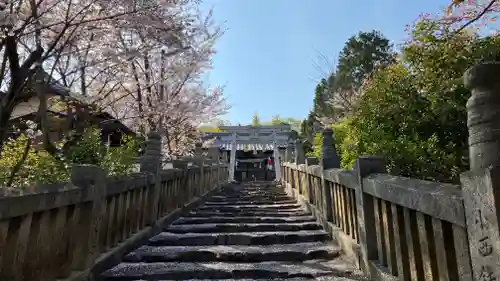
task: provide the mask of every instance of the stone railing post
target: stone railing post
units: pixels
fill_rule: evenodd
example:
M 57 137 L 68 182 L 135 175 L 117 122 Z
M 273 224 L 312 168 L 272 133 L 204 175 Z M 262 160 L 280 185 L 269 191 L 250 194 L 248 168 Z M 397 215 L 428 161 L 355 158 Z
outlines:
M 91 204 L 85 207 L 82 207 L 80 215 L 83 219 L 78 223 L 76 232 L 73 237 L 75 245 L 73 255 L 74 270 L 84 270 L 93 264 L 101 252 L 99 241 L 102 229 L 102 224 L 106 214 L 106 174 L 101 168 L 91 165 L 76 165 L 72 167 L 71 178 L 71 182 L 76 186 L 87 190 L 92 199 Z
M 469 145 L 470 171 L 461 174 L 461 181 L 471 260 L 473 276 L 468 279 L 477 280 L 500 280 L 500 230 L 499 226 L 500 214 L 500 79 L 500 63 L 484 63 L 468 70 L 464 75 L 464 85 L 471 90 L 472 94 L 467 103 L 467 123 L 469 134 L 468 141 Z
M 328 221 L 333 221 L 332 198 L 332 192 L 324 178 L 324 174 L 325 170 L 335 168 L 340 168 L 339 158 L 335 149 L 335 142 L 333 136 L 333 131 L 328 128 L 322 131 L 322 151 L 320 164 L 322 168 L 321 181 L 322 189 L 322 193 L 323 213 Z
M 287 145 L 286 150 L 285 161 L 288 162 L 292 162 L 294 161 L 293 156 L 293 143 L 291 142 L 290 141 Z
M 147 201 L 148 203 L 146 207 L 148 208 L 146 222 L 148 225 L 152 225 L 156 222 L 158 213 L 159 197 L 160 191 L 161 179 L 159 174 L 161 167 L 161 146 L 162 148 L 161 138 L 160 134 L 156 132 L 150 132 L 147 139 L 146 143 L 145 152 L 141 160 L 141 164 L 140 171 L 152 175 L 154 182 L 150 188 L 153 189 L 148 192 L 148 196 Z
M 308 200 L 309 200 L 313 199 L 311 197 L 313 193 L 312 189 L 314 188 L 310 179 L 310 176 L 307 172 L 305 175 L 304 181 L 302 181 L 302 186 L 298 188 L 298 193 L 307 196 Z M 319 161 L 318 158 L 314 157 L 306 157 L 305 162 L 306 167 L 307 167 L 315 165 L 319 165 Z M 325 202 L 321 202 L 322 205 Z M 323 185 L 323 182 L 320 183 Z M 307 170 L 309 170 L 308 167 Z
M 305 157 L 303 149 L 303 145 L 301 141 L 298 139 L 296 140 L 295 141 L 295 156 L 294 158 L 297 165 L 301 164 L 305 164 Z
M 208 148 L 208 158 L 212 159 L 213 160 L 217 163 L 221 162 L 220 161 L 220 150 L 218 146 L 213 146 Z
M 189 163 L 189 162 L 185 160 L 177 159 L 172 161 L 173 168 L 179 169 L 187 171 Z
M 320 164 L 319 163 L 319 159 L 315 157 L 307 157 L 306 160 L 306 166 L 311 166 Z
M 205 158 L 202 153 L 203 153 L 202 144 L 200 143 L 196 143 L 195 146 L 194 157 L 194 161 L 195 165 L 199 167 L 198 185 L 194 185 L 194 196 L 199 196 L 201 192 L 205 187 L 205 180 L 204 175 L 205 167 Z
M 216 172 L 213 176 L 211 171 L 211 179 L 214 178 L 216 179 L 218 185 L 219 182 L 220 184 L 219 176 L 220 178 L 220 162 L 221 164 L 220 158 L 220 154 L 221 154 L 219 146 L 212 146 L 208 148 L 208 157 L 212 160 L 213 160 L 215 165 L 217 165 Z M 213 186 L 209 187 L 212 188 L 212 187 Z
M 190 187 L 189 168 L 189 161 L 184 159 L 177 159 L 172 161 L 173 168 L 179 169 L 183 170 L 183 175 L 179 183 L 182 189 L 187 189 Z M 184 205 L 189 199 L 187 198 L 189 193 L 185 191 L 187 190 L 185 190 L 180 193 L 180 198 L 177 198 L 177 201 L 181 201 Z
M 285 159 L 286 153 L 286 149 L 280 148 L 279 147 L 278 153 L 279 151 L 279 156 L 281 161 L 280 162 L 282 165 L 285 161 L 286 163 Z
M 363 156 L 356 160 L 354 171 L 356 172 L 358 184 L 356 186 L 355 194 L 358 223 L 359 243 L 361 247 L 361 251 L 360 264 L 361 268 L 366 274 L 370 275 L 370 270 L 369 261 L 378 259 L 376 226 L 376 220 L 374 212 L 374 205 L 373 200 L 370 195 L 363 192 L 363 178 L 371 174 L 378 173 L 386 173 L 384 160 L 382 157 L 370 156 Z

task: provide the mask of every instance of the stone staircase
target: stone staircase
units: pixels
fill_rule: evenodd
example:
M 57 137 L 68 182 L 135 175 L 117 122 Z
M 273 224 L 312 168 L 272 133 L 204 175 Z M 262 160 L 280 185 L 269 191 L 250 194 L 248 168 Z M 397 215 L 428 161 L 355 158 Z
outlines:
M 147 244 L 126 255 L 121 263 L 101 274 L 102 280 L 109 281 L 177 280 L 289 280 L 293 281 L 308 280 L 366 280 L 354 266 L 342 257 L 340 249 L 330 239 L 328 235 L 316 222 L 314 218 L 293 199 L 287 196 L 283 189 L 267 183 L 249 183 L 244 185 L 237 185 L 227 188 L 217 195 L 212 197 L 200 207 L 166 227 L 163 232 L 150 239 Z

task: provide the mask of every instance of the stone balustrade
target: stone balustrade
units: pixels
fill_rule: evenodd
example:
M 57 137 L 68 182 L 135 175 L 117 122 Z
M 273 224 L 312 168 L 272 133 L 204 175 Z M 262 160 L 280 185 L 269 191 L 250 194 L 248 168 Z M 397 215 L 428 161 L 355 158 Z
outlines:
M 282 165 L 282 185 L 305 205 L 338 241 L 344 251 L 373 280 L 408 280 L 491 281 L 500 280 L 500 128 L 500 63 L 485 63 L 469 69 L 464 75 L 465 85 L 471 89 L 472 95 L 467 104 L 469 139 L 470 171 L 461 174 L 461 186 L 419 180 L 391 175 L 386 172 L 383 159 L 379 157 L 360 157 L 351 170 L 340 169 L 331 129 L 323 130 L 323 149 L 320 161 L 307 158 L 309 165 L 290 161 Z M 303 159 L 301 155 L 294 159 Z
M 282 167 L 283 183 L 291 193 L 302 201 L 332 234 L 341 245 L 344 251 L 368 274 L 375 280 L 472 280 L 468 239 L 460 186 L 418 180 L 381 173 L 366 173 L 366 162 L 358 161 L 358 171 L 352 171 L 335 168 L 324 170 L 318 165 L 309 166 L 292 163 L 284 163 Z M 324 202 L 332 202 L 328 206 Z
M 0 280 L 19 281 L 87 280 L 94 270 L 99 271 L 100 261 L 118 258 L 135 247 L 148 236 L 160 231 L 160 226 L 168 220 L 172 220 L 180 211 L 218 187 L 228 179 L 227 165 L 216 163 L 200 166 L 190 165 L 188 161 L 174 161 L 172 169 L 160 170 L 160 144 L 158 135 L 150 134 L 140 171 L 125 178 L 107 178 L 99 167 L 83 165 L 73 167 L 70 183 L 49 185 L 32 193 L 21 196 L 8 196 L 0 197 Z

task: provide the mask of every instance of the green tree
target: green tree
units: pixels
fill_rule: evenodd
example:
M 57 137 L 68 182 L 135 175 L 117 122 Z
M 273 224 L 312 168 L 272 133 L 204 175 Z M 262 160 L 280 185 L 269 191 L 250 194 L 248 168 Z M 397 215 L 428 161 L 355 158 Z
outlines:
M 412 40 L 402 47 L 401 61 L 389 67 L 376 71 L 362 89 L 363 95 L 352 118 L 343 141 L 349 139 L 349 144 L 342 144 L 343 149 L 350 146 L 351 151 L 356 151 L 347 157 L 342 156 L 343 164 L 352 163 L 357 155 L 376 154 L 383 155 L 387 159 L 389 171 L 394 174 L 444 182 L 457 182 L 460 173 L 468 168 L 466 113 L 466 102 L 471 93 L 462 85 L 462 76 L 466 69 L 483 61 L 499 60 L 500 56 L 500 36 L 482 38 L 473 33 L 462 33 L 442 41 L 439 37 L 454 30 L 435 22 L 423 20 L 416 25 L 412 33 Z
M 371 31 L 369 32 L 361 32 L 354 36 L 348 39 L 339 55 L 338 64 L 336 72 L 330 74 L 319 82 L 315 89 L 312 111 L 312 116 L 308 117 L 310 127 L 314 122 L 318 122 L 324 125 L 329 125 L 339 121 L 344 117 L 350 115 L 354 110 L 360 95 L 359 89 L 365 80 L 373 71 L 389 65 L 395 62 L 395 54 L 389 41 L 379 31 Z
M 262 125 L 260 123 L 260 119 L 258 113 L 256 112 L 252 118 L 252 126 L 258 126 Z
M 315 119 L 319 119 L 327 117 L 327 118 L 334 119 L 337 113 L 336 109 L 331 102 L 332 101 L 335 83 L 335 74 L 333 73 L 326 79 L 322 79 L 317 85 L 315 89 L 314 97 L 313 102 L 312 112 L 315 118 Z
M 291 126 L 291 130 L 298 132 L 300 132 L 300 129 L 302 121 L 291 117 L 283 117 L 285 118 L 281 118 L 281 122 L 287 124 L 288 124 Z
M 272 125 L 274 126 L 279 125 L 282 123 L 281 119 L 279 115 L 276 115 L 272 117 L 271 124 Z
M 338 64 L 338 69 L 336 74 L 335 85 L 337 89 L 349 90 L 358 88 L 362 85 L 365 78 L 375 70 L 391 64 L 395 62 L 395 54 L 392 49 L 390 42 L 383 34 L 374 30 L 369 32 L 360 32 L 356 35 L 349 38 L 339 55 Z
M 321 156 L 322 147 L 323 139 L 321 133 L 322 132 L 316 132 L 313 138 L 312 146 L 311 146 L 309 151 L 305 154 L 308 156 L 315 157 L 319 159 Z

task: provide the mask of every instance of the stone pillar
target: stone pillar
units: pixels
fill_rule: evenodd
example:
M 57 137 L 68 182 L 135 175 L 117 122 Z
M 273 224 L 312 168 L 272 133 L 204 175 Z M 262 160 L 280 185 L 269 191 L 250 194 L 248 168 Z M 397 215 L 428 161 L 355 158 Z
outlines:
M 278 150 L 280 159 L 282 163 L 285 162 L 286 150 L 282 149 L 284 148 L 279 148 Z
M 322 142 L 321 167 L 322 165 L 323 169 L 340 168 L 340 162 L 335 147 L 335 142 L 332 129 L 328 128 L 321 131 L 323 141 Z
M 193 186 L 194 190 L 191 191 L 192 196 L 197 196 L 199 195 L 199 191 L 203 189 L 205 186 L 205 177 L 204 173 L 205 169 L 205 158 L 203 155 L 202 143 L 197 143 L 195 144 L 194 157 L 194 164 L 199 167 L 199 170 L 198 183 Z
M 173 168 L 182 170 L 182 176 L 177 184 L 178 184 L 182 187 L 187 188 L 189 188 L 189 161 L 187 160 L 177 159 L 172 161 L 172 164 Z M 183 198 L 186 193 L 184 189 L 179 195 L 177 199 L 172 202 L 178 201 L 182 201 L 184 203 L 185 203 L 187 199 Z M 166 193 L 169 194 L 171 193 Z
M 199 142 L 195 144 L 194 155 L 200 157 L 198 156 L 202 156 L 203 152 L 202 143 L 199 143 Z
M 212 146 L 208 148 L 208 158 L 215 161 L 215 163 L 219 163 L 220 161 L 220 151 L 219 146 Z
M 230 157 L 229 176 L 229 182 L 234 181 L 235 172 L 236 166 L 236 151 L 237 147 L 236 142 L 236 133 L 233 132 L 232 134 L 231 151 Z
M 157 220 L 159 200 L 160 188 L 161 183 L 159 174 L 161 166 L 161 146 L 162 146 L 160 134 L 156 132 L 152 132 L 148 134 L 145 148 L 145 152 L 141 159 L 141 164 L 140 171 L 150 174 L 152 176 L 153 182 L 150 187 L 150 192 L 148 192 L 147 204 L 146 208 L 148 208 L 147 212 L 146 223 L 149 225 L 153 225 Z
M 361 247 L 360 267 L 366 274 L 370 275 L 370 270 L 369 261 L 378 259 L 377 243 L 376 226 L 375 227 L 376 219 L 374 213 L 374 207 L 373 200 L 370 195 L 363 192 L 363 178 L 374 173 L 386 173 L 385 164 L 383 158 L 372 156 L 363 156 L 356 160 L 354 171 L 357 173 L 357 179 L 358 183 L 356 186 L 356 202 L 358 223 L 359 243 Z
M 480 280 L 500 280 L 500 230 L 499 226 L 500 212 L 500 79 L 500 63 L 485 63 L 469 69 L 464 75 L 464 84 L 471 90 L 472 94 L 467 103 L 469 142 L 470 170 L 461 175 L 462 190 L 468 234 L 470 254 L 473 276 L 469 279 Z
M 141 161 L 140 172 L 158 173 L 161 162 L 161 146 L 162 146 L 160 133 L 152 132 L 148 136 L 146 142 L 144 155 L 141 157 Z
M 472 68 L 467 71 L 464 76 L 464 84 L 473 92 L 467 103 L 468 118 L 467 123 L 469 131 L 469 148 L 470 166 L 471 170 L 487 168 L 491 166 L 495 167 L 500 166 L 500 111 L 498 106 L 500 105 L 500 79 L 497 71 L 500 70 L 500 63 L 489 63 L 480 65 Z
M 173 168 L 184 170 L 186 170 L 187 171 L 189 163 L 189 162 L 185 160 L 181 160 L 179 159 L 177 160 L 173 160 L 172 162 Z
M 288 162 L 292 162 L 294 161 L 293 156 L 293 143 L 291 142 L 289 142 L 286 148 L 286 152 L 285 161 Z
M 306 160 L 306 166 L 318 165 L 319 163 L 319 159 L 315 157 L 307 157 Z
M 92 199 L 90 208 L 81 208 L 79 212 L 87 212 L 79 215 L 84 219 L 77 224 L 78 230 L 76 233 L 77 237 L 73 237 L 75 240 L 75 246 L 73 254 L 74 263 L 76 268 L 82 270 L 87 268 L 92 265 L 97 258 L 104 249 L 100 249 L 100 239 L 102 227 L 101 227 L 106 215 L 106 186 L 106 174 L 101 168 L 91 165 L 76 165 L 72 167 L 71 177 L 71 181 L 74 185 L 86 190 L 90 194 Z
M 303 143 L 298 139 L 296 140 L 295 141 L 295 154 L 294 161 L 297 165 L 301 164 L 305 164 L 305 157 L 303 149 Z
M 324 171 L 328 169 L 336 168 L 340 168 L 339 158 L 338 157 L 335 149 L 335 145 L 333 137 L 333 131 L 329 128 L 322 131 L 322 136 L 323 140 L 322 145 L 322 151 L 320 164 L 322 168 L 321 184 L 322 184 L 322 199 L 323 206 L 322 210 L 325 217 L 328 221 L 333 221 L 332 191 L 328 185 L 324 177 Z
M 281 174 L 281 164 L 278 145 L 276 141 L 276 133 L 277 132 L 273 131 L 273 144 L 272 142 L 273 149 L 273 153 L 274 161 L 273 161 L 275 173 L 275 181 L 277 182 L 281 182 L 282 175 Z

